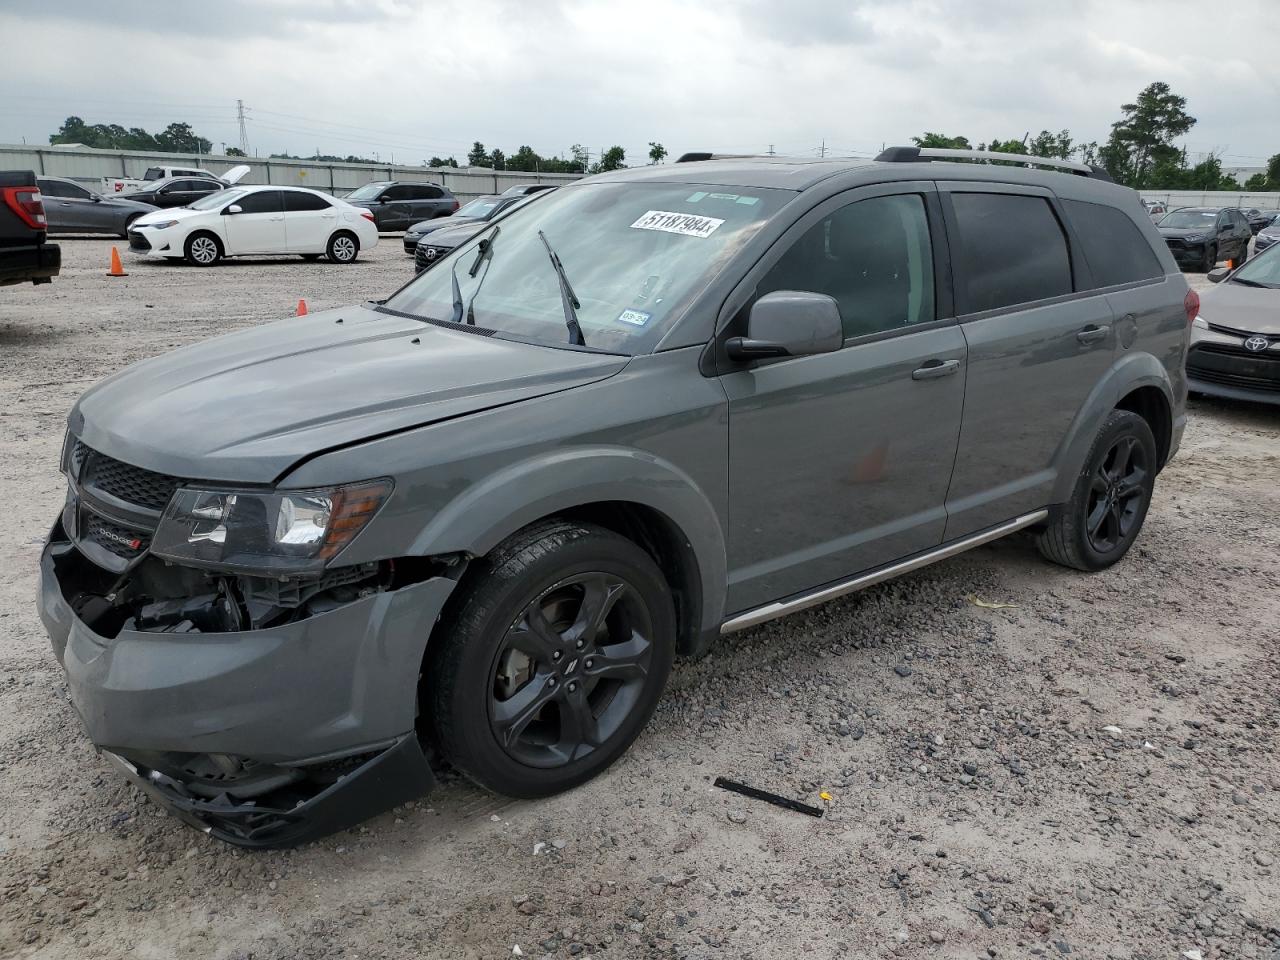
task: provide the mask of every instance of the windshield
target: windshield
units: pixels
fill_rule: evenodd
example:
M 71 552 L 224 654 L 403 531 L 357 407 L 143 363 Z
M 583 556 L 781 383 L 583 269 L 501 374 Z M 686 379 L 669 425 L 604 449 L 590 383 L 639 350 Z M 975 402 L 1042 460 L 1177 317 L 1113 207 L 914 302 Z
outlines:
M 461 217 L 467 217 L 482 218 L 488 215 L 498 205 L 499 197 L 482 197 L 471 201 L 460 208 L 454 215 Z
M 234 201 L 244 194 L 245 190 L 222 190 L 205 196 L 187 205 L 188 209 L 199 210 L 209 210 Z
M 377 182 L 364 185 L 349 193 L 344 199 L 349 200 L 369 200 L 376 199 L 386 186 L 386 182 Z
M 1218 210 L 1203 210 L 1185 209 L 1171 212 L 1160 221 L 1158 225 L 1162 227 L 1185 228 L 1211 228 L 1216 220 Z
M 1280 253 L 1280 246 L 1273 246 L 1238 269 L 1231 277 L 1231 282 L 1243 282 L 1247 285 L 1257 285 L 1275 288 L 1280 288 Z
M 448 320 L 455 314 L 451 266 L 455 268 L 462 300 L 473 307 L 476 325 L 523 339 L 568 346 L 568 338 L 558 276 L 539 231 L 560 258 L 567 278 L 580 303 L 576 311 L 587 347 L 629 355 L 649 351 L 714 275 L 794 193 L 771 189 L 721 188 L 728 192 L 709 192 L 690 184 L 586 183 L 553 191 L 494 222 L 502 229 L 481 264 L 478 245 L 493 233 L 486 229 L 387 301 L 388 309 L 435 320 Z

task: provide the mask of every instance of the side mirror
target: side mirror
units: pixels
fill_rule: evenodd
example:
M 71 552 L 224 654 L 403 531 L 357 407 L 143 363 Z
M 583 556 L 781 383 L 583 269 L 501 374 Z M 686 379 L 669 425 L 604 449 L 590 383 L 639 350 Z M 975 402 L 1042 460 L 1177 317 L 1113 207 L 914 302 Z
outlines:
M 1226 279 L 1232 271 L 1225 267 L 1216 267 L 1207 274 L 1207 278 L 1210 282 L 1219 283 Z
M 748 319 L 748 337 L 733 337 L 726 342 L 726 352 L 731 359 L 743 362 L 762 359 L 800 356 L 834 352 L 843 346 L 843 330 L 838 304 L 831 296 L 805 291 L 776 291 L 759 298 L 752 307 Z
M 389 198 L 384 195 L 379 197 L 377 202 L 381 204 L 385 204 L 385 203 L 389 202 Z
M 100 195 L 94 194 L 90 194 L 90 200 L 95 203 L 100 203 L 103 199 Z
M 224 215 L 231 215 L 243 213 L 243 208 L 238 204 L 231 204 L 223 211 Z

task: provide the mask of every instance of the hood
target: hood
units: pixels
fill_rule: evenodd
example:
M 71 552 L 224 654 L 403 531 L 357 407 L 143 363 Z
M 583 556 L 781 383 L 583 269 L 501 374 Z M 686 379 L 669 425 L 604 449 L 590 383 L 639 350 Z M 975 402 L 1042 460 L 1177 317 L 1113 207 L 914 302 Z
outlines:
M 142 204 L 132 204 L 139 206 L 146 206 L 149 212 L 138 218 L 134 222 L 135 226 L 148 224 L 161 221 L 176 220 L 181 220 L 208 215 L 212 211 L 202 210 L 196 210 L 186 207 L 179 207 L 164 209 Z
M 449 224 L 431 232 L 429 244 L 451 248 L 464 243 L 487 227 L 489 222 L 468 218 L 462 223 Z
M 77 403 L 70 417 L 70 429 L 91 447 L 117 459 L 176 477 L 259 484 L 273 483 L 304 457 L 329 449 L 597 381 L 621 371 L 629 358 L 519 343 L 450 329 L 374 310 L 367 304 L 322 312 L 255 327 L 186 347 L 131 366 L 90 388 Z M 370 465 L 369 476 L 378 475 L 378 465 Z
M 422 235 L 463 224 L 475 224 L 485 222 L 473 217 L 460 217 L 456 215 L 437 218 L 413 224 L 409 228 L 407 233 Z
M 1201 305 L 1200 314 L 1207 322 L 1240 330 L 1270 335 L 1280 335 L 1280 289 L 1252 287 L 1227 280 L 1201 293 Z
M 1181 227 L 1172 227 L 1158 226 L 1158 230 L 1162 237 L 1179 239 L 1191 236 L 1212 236 L 1216 234 L 1216 229 L 1211 221 L 1206 226 L 1185 228 Z
M 250 172 L 250 166 L 246 164 L 242 164 L 233 167 L 221 175 L 221 180 L 228 185 L 232 185 L 236 184 Z

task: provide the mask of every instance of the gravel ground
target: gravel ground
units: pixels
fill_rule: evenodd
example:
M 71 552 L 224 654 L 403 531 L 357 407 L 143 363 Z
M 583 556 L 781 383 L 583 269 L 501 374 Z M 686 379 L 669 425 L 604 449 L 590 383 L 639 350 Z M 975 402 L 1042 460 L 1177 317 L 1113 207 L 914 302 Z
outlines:
M 1181 454 L 1163 475 L 1139 546 L 1113 571 L 1092 577 L 1047 565 L 1025 539 L 1009 539 L 847 599 L 724 640 L 703 660 L 678 665 L 658 714 L 630 753 L 603 777 L 566 795 L 538 802 L 506 802 L 452 779 L 431 796 L 297 851 L 244 854 L 177 824 L 116 776 L 84 739 L 33 607 L 39 544 L 64 495 L 56 464 L 67 409 L 86 385 L 130 362 L 203 337 L 291 313 L 301 296 L 315 309 L 385 295 L 409 276 L 397 237 L 348 268 L 288 261 L 234 263 L 212 270 L 126 261 L 128 279 L 105 278 L 110 240 L 65 240 L 63 275 L 50 286 L 0 290 L 0 526 L 0 760 L 0 956 L 117 958 L 484 957 L 596 955 L 620 957 L 964 957 L 1267 958 L 1280 957 L 1280 759 L 1275 751 L 1280 642 L 1280 409 L 1197 401 Z M 827 817 L 815 820 L 712 788 L 720 774 L 817 804 L 829 792 Z

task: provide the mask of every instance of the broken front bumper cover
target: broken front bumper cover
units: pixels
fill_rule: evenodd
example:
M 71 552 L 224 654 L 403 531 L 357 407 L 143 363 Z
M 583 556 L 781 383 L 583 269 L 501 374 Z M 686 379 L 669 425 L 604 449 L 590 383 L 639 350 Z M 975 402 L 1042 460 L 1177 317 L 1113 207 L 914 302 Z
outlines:
M 71 700 L 92 742 L 153 797 L 189 823 L 233 844 L 257 847 L 294 845 L 342 828 L 427 792 L 435 782 L 415 733 L 417 681 L 426 641 L 455 582 L 439 576 L 359 599 L 324 613 L 273 628 L 219 633 L 158 633 L 123 628 L 108 638 L 97 633 L 76 614 L 69 599 L 78 595 L 77 571 L 86 561 L 58 525 L 42 553 L 38 608 L 64 672 Z M 220 789 L 217 777 L 189 771 L 215 757 L 236 768 Z M 279 775 L 284 787 L 262 785 L 271 775 Z
M 412 732 L 311 797 L 292 806 L 271 806 L 271 794 L 249 800 L 238 800 L 228 794 L 213 798 L 197 797 L 183 782 L 157 770 L 145 768 L 110 750 L 101 751 L 130 781 L 186 823 L 227 842 L 245 847 L 262 848 L 290 847 L 347 828 L 391 807 L 428 793 L 436 783 L 416 736 Z

